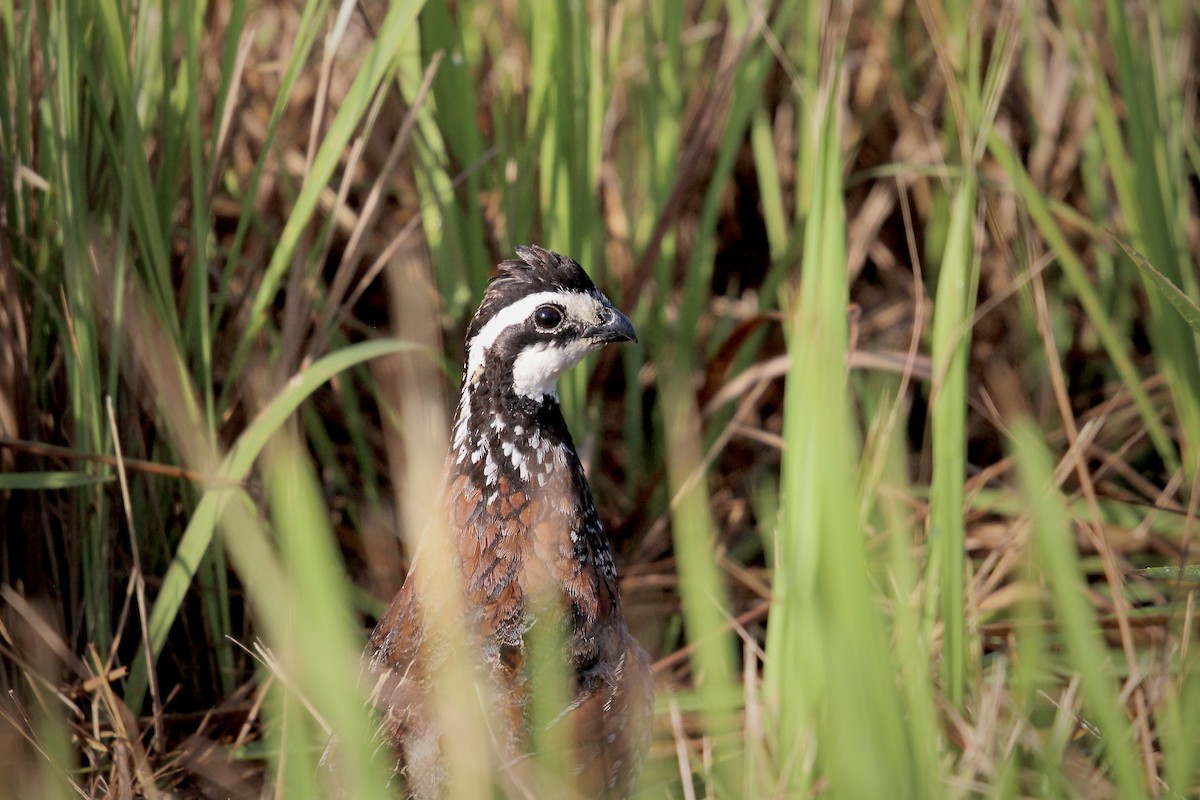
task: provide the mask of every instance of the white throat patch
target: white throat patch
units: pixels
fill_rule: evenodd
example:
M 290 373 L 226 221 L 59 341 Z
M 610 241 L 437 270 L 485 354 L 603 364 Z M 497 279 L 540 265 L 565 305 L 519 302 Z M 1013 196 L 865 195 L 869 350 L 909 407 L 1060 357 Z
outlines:
M 544 343 L 525 350 L 516 357 L 513 368 L 513 390 L 520 396 L 540 399 L 550 395 L 557 399 L 556 385 L 558 378 L 596 348 L 594 341 L 576 340 L 564 345 Z

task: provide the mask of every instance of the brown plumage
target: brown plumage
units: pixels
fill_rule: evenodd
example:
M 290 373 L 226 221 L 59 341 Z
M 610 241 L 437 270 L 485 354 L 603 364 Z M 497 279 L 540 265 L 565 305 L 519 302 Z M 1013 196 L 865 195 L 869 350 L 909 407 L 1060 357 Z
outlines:
M 570 679 L 570 703 L 557 721 L 571 736 L 568 760 L 579 793 L 589 797 L 627 798 L 636 784 L 648 739 L 652 700 L 652 679 L 646 654 L 625 627 L 610 546 L 598 518 L 585 474 L 562 416 L 555 387 L 558 377 L 589 353 L 608 343 L 635 339 L 632 324 L 597 290 L 578 263 L 540 248 L 516 248 L 520 259 L 501 263 L 467 332 L 467 358 L 446 469 L 442 521 L 452 542 L 453 570 L 465 615 L 472 662 L 490 693 L 493 722 L 504 726 L 499 738 L 502 756 L 517 764 L 531 747 L 530 693 L 528 633 L 547 607 L 563 610 L 557 623 L 564 639 L 564 667 Z M 430 682 L 444 658 L 445 642 L 428 629 L 428 605 L 411 574 L 372 634 L 368 651 L 370 666 L 381 682 L 378 700 L 406 793 L 417 798 L 448 794 L 443 756 L 447 746 L 428 702 Z

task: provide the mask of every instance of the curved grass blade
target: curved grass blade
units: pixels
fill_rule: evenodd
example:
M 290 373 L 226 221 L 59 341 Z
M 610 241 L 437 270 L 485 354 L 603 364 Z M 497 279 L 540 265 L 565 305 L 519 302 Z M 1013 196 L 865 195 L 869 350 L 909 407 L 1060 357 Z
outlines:
M 376 340 L 353 345 L 323 358 L 296 374 L 281 393 L 266 406 L 244 431 L 223 461 L 217 475 L 223 481 L 242 481 L 267 443 L 297 408 L 319 387 L 336 375 L 357 364 L 381 356 L 422 349 L 416 344 L 392 340 Z M 166 575 L 149 620 L 150 648 L 155 657 L 160 653 L 183 599 L 204 554 L 211 545 L 222 504 L 237 490 L 226 487 L 206 490 L 185 532 Z M 125 699 L 130 708 L 140 708 L 147 686 L 146 662 L 140 655 L 132 670 Z

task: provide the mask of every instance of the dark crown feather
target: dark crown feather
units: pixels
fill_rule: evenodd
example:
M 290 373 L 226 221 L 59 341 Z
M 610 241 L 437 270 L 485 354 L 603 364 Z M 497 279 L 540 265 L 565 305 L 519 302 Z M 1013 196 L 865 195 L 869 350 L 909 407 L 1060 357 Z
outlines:
M 598 294 L 597 288 L 580 264 L 570 258 L 536 245 L 514 247 L 519 258 L 501 261 L 498 267 L 498 273 L 490 280 L 480 307 L 468 330 L 468 340 L 493 316 L 502 308 L 521 297 L 537 292 L 558 291 L 591 294 Z
M 513 249 L 520 258 L 504 260 L 499 265 L 499 273 L 491 282 L 493 288 L 500 283 L 514 282 L 524 284 L 525 291 L 534 290 L 538 291 L 559 289 L 580 292 L 594 292 L 596 287 L 580 265 L 570 258 L 535 245 L 517 246 Z

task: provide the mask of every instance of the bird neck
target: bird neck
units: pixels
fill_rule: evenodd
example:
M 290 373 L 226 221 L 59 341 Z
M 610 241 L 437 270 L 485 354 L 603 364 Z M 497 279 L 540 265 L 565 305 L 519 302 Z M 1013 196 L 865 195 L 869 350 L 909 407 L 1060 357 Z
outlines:
M 477 466 L 484 470 L 484 483 L 495 483 L 495 477 L 505 476 L 511 485 L 521 485 L 537 481 L 539 474 L 560 465 L 579 461 L 557 397 L 549 394 L 536 399 L 518 395 L 509 388 L 481 381 L 464 386 L 456 412 L 453 428 L 452 458 L 455 468 Z
M 510 534 L 524 535 L 529 527 L 551 520 L 566 538 L 560 545 L 574 558 L 610 579 L 616 575 L 610 546 L 602 527 L 586 477 L 556 396 L 548 395 L 536 400 L 481 382 L 465 385 L 456 414 L 449 466 L 449 484 L 478 498 L 478 514 L 505 518 L 504 529 Z M 530 507 L 528 513 L 509 514 L 513 509 L 502 502 L 493 506 L 493 500 L 518 495 L 528 500 Z M 454 525 L 454 529 L 470 537 L 488 528 L 478 525 Z

